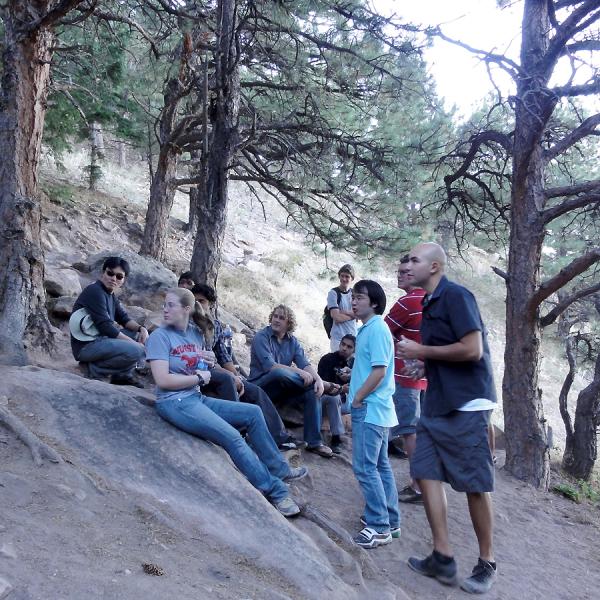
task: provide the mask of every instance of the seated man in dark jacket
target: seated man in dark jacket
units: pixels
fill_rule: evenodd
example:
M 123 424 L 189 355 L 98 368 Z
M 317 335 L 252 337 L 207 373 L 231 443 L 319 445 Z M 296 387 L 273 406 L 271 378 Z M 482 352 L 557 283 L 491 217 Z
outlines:
M 195 284 L 191 290 L 195 297 L 205 310 L 210 312 L 214 325 L 214 338 L 213 349 L 218 367 L 211 370 L 211 379 L 208 385 L 203 387 L 203 392 L 210 394 L 214 392 L 215 396 L 224 399 L 249 403 L 258 405 L 263 413 L 267 427 L 278 447 L 282 450 L 291 450 L 303 445 L 287 432 L 279 414 L 266 392 L 256 385 L 245 380 L 238 372 L 234 363 L 230 330 L 226 331 L 221 322 L 216 316 L 216 307 L 217 297 L 214 288 L 206 284 Z
M 325 383 L 325 392 L 321 398 L 322 404 L 326 410 L 329 421 L 331 436 L 331 450 L 337 454 L 341 453 L 343 444 L 341 437 L 345 432 L 342 416 L 342 398 L 346 398 L 355 348 L 356 338 L 352 334 L 347 334 L 342 337 L 337 351 L 324 355 L 320 360 L 318 366 L 318 373 Z
M 77 361 L 87 364 L 89 377 L 99 379 L 110 375 L 112 384 L 144 386 L 133 375 L 136 363 L 145 357 L 144 344 L 148 336 L 148 331 L 129 316 L 114 293 L 123 285 L 130 270 L 128 262 L 120 257 L 108 257 L 104 262 L 99 279 L 85 288 L 75 302 L 70 323 L 72 352 Z M 81 326 L 87 322 L 87 327 Z

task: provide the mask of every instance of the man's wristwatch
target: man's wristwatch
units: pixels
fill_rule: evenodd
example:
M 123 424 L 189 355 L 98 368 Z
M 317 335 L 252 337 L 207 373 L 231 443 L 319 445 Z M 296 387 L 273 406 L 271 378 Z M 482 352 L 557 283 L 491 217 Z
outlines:
M 198 385 L 200 386 L 204 386 L 205 384 L 205 382 L 202 375 L 200 373 L 196 373 L 196 374 L 198 381 Z

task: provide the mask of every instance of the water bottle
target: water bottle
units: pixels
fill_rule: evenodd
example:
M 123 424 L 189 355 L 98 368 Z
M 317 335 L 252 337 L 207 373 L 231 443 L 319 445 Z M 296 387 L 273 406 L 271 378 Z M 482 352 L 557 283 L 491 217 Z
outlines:
M 408 369 L 409 375 L 413 377 L 417 375 L 419 370 L 419 361 L 416 359 L 404 359 L 404 364 L 406 369 Z
M 231 328 L 228 324 L 224 326 L 223 331 L 223 338 L 224 344 L 228 351 L 231 353 L 232 348 L 233 344 L 233 333 Z

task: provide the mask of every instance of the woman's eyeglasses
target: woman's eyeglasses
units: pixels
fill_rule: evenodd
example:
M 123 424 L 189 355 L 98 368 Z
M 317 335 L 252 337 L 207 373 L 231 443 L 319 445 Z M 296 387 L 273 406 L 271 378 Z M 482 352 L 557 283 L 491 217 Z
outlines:
M 125 274 L 121 273 L 117 273 L 107 268 L 105 272 L 108 277 L 114 277 L 118 280 L 120 281 L 124 279 L 125 278 Z

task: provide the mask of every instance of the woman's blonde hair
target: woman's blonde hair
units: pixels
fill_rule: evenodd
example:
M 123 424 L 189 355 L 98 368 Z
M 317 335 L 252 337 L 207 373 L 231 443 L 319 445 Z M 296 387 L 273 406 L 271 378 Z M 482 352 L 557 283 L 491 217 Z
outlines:
M 297 323 L 295 315 L 292 309 L 286 305 L 280 304 L 275 306 L 271 312 L 268 320 L 270 325 L 271 321 L 276 310 L 280 310 L 283 312 L 285 317 L 288 321 L 288 332 L 291 333 L 296 329 Z
M 195 300 L 193 293 L 189 289 L 177 287 L 167 290 L 167 294 L 171 294 L 177 296 L 182 306 L 193 308 L 191 315 L 192 319 L 202 332 L 205 338 L 206 344 L 208 349 L 212 348 L 214 341 L 214 323 L 208 311 L 205 311 L 201 304 Z

